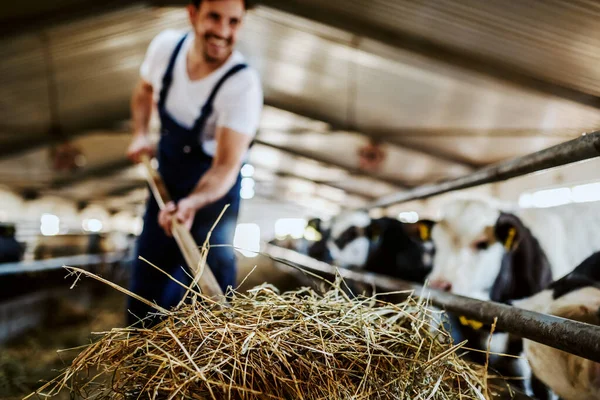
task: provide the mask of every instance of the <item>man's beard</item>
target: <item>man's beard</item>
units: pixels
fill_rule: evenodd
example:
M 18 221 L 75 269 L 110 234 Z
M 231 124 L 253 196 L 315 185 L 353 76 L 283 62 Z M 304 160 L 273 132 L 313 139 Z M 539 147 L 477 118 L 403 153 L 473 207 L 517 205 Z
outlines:
M 210 56 L 206 50 L 204 53 L 204 57 L 205 61 L 209 64 L 215 64 L 220 62 L 224 60 L 223 59 L 227 58 L 228 55 L 232 53 L 230 52 L 228 53 L 226 57 L 224 57 L 221 59 L 214 57 Z
M 231 38 L 225 39 L 227 46 L 227 51 L 226 55 L 221 58 L 214 57 L 210 55 L 207 49 L 209 40 L 212 38 L 223 39 L 223 38 L 217 36 L 209 33 L 204 35 L 204 40 L 205 44 L 204 49 L 204 58 L 207 63 L 212 64 L 221 62 L 225 60 L 232 52 L 231 46 L 232 42 Z

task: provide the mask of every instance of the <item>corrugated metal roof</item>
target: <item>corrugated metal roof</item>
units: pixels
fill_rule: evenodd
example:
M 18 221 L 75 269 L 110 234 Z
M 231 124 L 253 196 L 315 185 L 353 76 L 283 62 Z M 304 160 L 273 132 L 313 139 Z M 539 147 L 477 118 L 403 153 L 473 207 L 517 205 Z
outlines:
M 332 10 L 393 31 L 408 32 L 466 52 L 478 54 L 503 64 L 507 64 L 529 72 L 533 75 L 546 78 L 591 94 L 600 95 L 600 71 L 596 66 L 600 60 L 600 27 L 598 23 L 600 16 L 600 3 L 594 0 L 533 0 L 515 1 L 493 0 L 419 0 L 403 1 L 381 0 L 333 0 L 326 2 L 315 0 L 300 0 L 299 3 L 306 4 L 327 12 Z
M 600 126 L 599 109 L 520 87 L 397 46 L 357 35 L 352 29 L 335 28 L 262 6 L 249 14 L 238 46 L 262 76 L 267 103 L 279 108 L 266 107 L 259 136 L 266 146 L 257 146 L 250 159 L 278 184 L 264 190 L 294 198 L 294 187 L 306 187 L 306 179 L 328 185 L 329 201 L 358 205 L 367 196 L 379 196 L 398 189 L 400 184 L 415 185 L 468 173 L 473 164 L 484 164 L 534 151 Z M 58 96 L 58 121 L 65 132 L 74 133 L 90 129 L 113 129 L 129 117 L 129 101 L 147 45 L 161 29 L 188 29 L 187 16 L 183 8 L 154 8 L 138 5 L 2 40 L 0 44 L 0 139 L 2 144 L 24 137 L 39 139 L 51 126 L 48 72 L 52 69 Z M 600 10 L 598 2 L 434 0 L 395 1 L 387 0 L 354 0 L 342 1 L 292 0 L 317 12 L 348 16 L 386 31 L 411 35 L 518 69 L 540 78 L 592 94 L 600 95 L 600 26 L 596 23 Z M 20 181 L 23 186 L 42 186 L 58 176 L 47 169 L 46 152 L 36 152 L 17 159 L 0 162 L 0 176 Z M 129 139 L 106 135 L 81 139 L 91 169 L 121 159 Z M 383 141 L 388 157 L 381 170 L 368 179 L 368 172 L 358 173 L 357 149 L 368 142 L 370 136 Z M 111 178 L 104 185 L 78 184 L 72 195 L 111 189 Z M 113 180 L 114 185 L 122 185 L 126 178 Z M 345 189 L 343 201 L 338 189 Z
M 29 35 L 15 38 L 0 40 L 0 127 L 2 131 L 22 133 L 25 128 L 43 129 L 49 125 L 50 121 L 48 97 L 48 88 L 46 78 L 46 67 L 45 58 L 42 50 L 40 37 L 35 35 Z

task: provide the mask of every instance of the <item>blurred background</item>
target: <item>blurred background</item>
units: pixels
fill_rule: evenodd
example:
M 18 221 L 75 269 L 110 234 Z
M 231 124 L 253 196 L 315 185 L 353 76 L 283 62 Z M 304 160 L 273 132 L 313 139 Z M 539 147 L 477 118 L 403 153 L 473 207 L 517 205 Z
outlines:
M 600 128 L 600 3 L 594 0 L 533 0 L 508 2 L 499 0 L 262 0 L 247 16 L 238 47 L 261 75 L 266 101 L 256 142 L 243 169 L 242 207 L 234 245 L 249 250 L 239 254 L 242 274 L 259 262 L 256 254 L 268 241 L 301 251 L 319 236 L 306 225 L 310 219 L 328 220 L 343 211 L 363 206 L 379 197 L 463 175 L 490 164 L 535 152 Z M 188 29 L 185 1 L 143 1 L 33 0 L 25 2 L 4 2 L 0 9 L 0 264 L 4 302 L 0 330 L 7 340 L 37 322 L 33 316 L 15 323 L 15 316 L 35 309 L 31 294 L 49 286 L 50 278 L 37 286 L 18 271 L 57 269 L 56 284 L 69 288 L 57 257 L 85 256 L 80 262 L 125 283 L 135 237 L 141 230 L 145 199 L 149 194 L 142 171 L 124 157 L 131 136 L 129 102 L 148 43 L 163 29 Z M 484 194 L 525 207 L 548 207 L 571 202 L 600 200 L 600 161 L 592 160 L 499 183 L 481 186 L 467 192 Z M 446 195 L 370 211 L 373 217 L 386 215 L 406 222 L 435 217 Z M 158 120 L 153 116 L 153 139 L 158 140 Z M 10 304 L 27 293 L 26 303 Z

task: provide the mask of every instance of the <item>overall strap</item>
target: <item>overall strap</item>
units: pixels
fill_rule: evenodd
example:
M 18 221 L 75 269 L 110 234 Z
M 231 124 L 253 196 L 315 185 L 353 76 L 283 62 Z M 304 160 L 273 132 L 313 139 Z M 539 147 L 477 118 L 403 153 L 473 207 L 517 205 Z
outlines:
M 213 106 L 214 100 L 218 92 L 226 80 L 238 72 L 246 68 L 248 66 L 245 64 L 237 64 L 227 71 L 220 79 L 214 87 L 207 100 L 203 106 L 201 110 L 200 115 L 196 121 L 193 128 L 193 132 L 201 132 L 208 118 L 213 110 Z
M 167 94 L 172 82 L 174 65 L 178 54 L 180 51 L 184 41 L 187 36 L 187 32 L 179 41 L 176 46 L 172 54 L 162 80 L 162 85 L 159 96 L 158 107 L 159 111 L 164 110 L 166 99 Z

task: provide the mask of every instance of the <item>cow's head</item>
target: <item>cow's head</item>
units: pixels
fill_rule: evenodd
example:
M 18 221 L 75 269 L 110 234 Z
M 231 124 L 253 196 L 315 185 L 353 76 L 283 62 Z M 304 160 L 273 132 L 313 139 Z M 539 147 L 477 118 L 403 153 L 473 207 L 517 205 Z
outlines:
M 433 257 L 435 253 L 435 246 L 431 234 L 432 230 L 436 223 L 436 221 L 428 219 L 422 219 L 414 223 L 403 223 L 403 229 L 411 240 L 416 243 L 421 253 L 421 267 L 426 270 L 431 270 L 433 266 Z
M 551 272 L 545 256 L 539 244 L 519 218 L 512 214 L 502 212 L 499 208 L 485 200 L 456 200 L 445 207 L 443 218 L 433 227 L 432 236 L 436 248 L 433 271 L 429 276 L 431 286 L 458 294 L 481 299 L 503 302 L 528 296 L 538 292 L 551 282 Z
M 327 246 L 335 263 L 343 268 L 358 267 L 362 267 L 365 263 L 368 257 L 370 245 L 370 240 L 365 231 L 372 221 L 367 212 L 355 211 L 337 216 L 332 223 L 329 237 L 327 240 Z
M 415 273 L 424 269 L 426 274 L 432 263 L 433 247 L 430 232 L 435 222 L 430 220 L 421 220 L 415 223 L 403 223 L 395 219 L 386 217 L 377 219 L 370 219 L 366 213 L 353 213 L 337 220 L 332 227 L 329 244 L 335 263 L 343 267 L 367 267 L 370 271 L 383 273 L 401 278 L 407 278 L 403 275 L 410 276 L 417 275 L 401 272 L 413 269 Z M 371 268 L 375 264 L 377 268 Z

